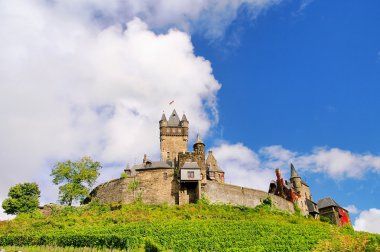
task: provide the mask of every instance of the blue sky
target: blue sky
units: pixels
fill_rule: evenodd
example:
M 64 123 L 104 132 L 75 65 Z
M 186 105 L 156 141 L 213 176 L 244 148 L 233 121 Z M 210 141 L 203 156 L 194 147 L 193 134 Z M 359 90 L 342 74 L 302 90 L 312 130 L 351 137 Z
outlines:
M 227 182 L 266 190 L 269 181 L 275 177 L 274 169 L 279 167 L 287 177 L 290 162 L 294 163 L 298 171 L 310 186 L 314 199 L 330 196 L 343 206 L 349 208 L 356 229 L 380 233 L 380 206 L 378 202 L 380 167 L 379 124 L 380 62 L 379 1 L 369 1 L 275 0 L 252 0 L 158 1 L 124 0 L 109 2 L 86 0 L 71 2 L 64 1 L 14 0 L 0 3 L 0 107 L 0 159 L 2 163 L 0 183 L 0 200 L 5 199 L 9 186 L 26 181 L 36 181 L 42 189 L 42 203 L 57 201 L 57 188 L 51 184 L 50 171 L 55 162 L 89 155 L 105 164 L 99 183 L 119 176 L 126 164 L 139 163 L 146 152 L 151 159 L 159 159 L 158 124 L 163 109 L 168 115 L 175 107 L 180 115 L 185 112 L 190 122 L 190 143 L 199 132 L 209 149 L 213 149 L 219 163 L 226 172 Z
M 242 14 L 231 25 L 224 40 L 211 43 L 200 36 L 193 37 L 196 52 L 211 61 L 215 75 L 223 86 L 219 94 L 220 121 L 215 130 L 215 136 L 224 138 L 232 142 L 242 142 L 247 146 L 255 150 L 270 145 L 279 145 L 296 152 L 307 153 L 317 146 L 335 147 L 358 153 L 370 153 L 378 155 L 380 151 L 378 130 L 380 123 L 378 115 L 380 106 L 379 94 L 380 90 L 380 34 L 378 28 L 380 17 L 378 13 L 380 6 L 379 1 L 369 1 L 365 3 L 358 1 L 347 1 L 343 4 L 335 1 L 313 1 L 300 12 L 300 1 L 283 3 L 271 9 L 252 23 L 241 9 Z M 379 208 L 378 197 L 380 186 L 378 173 L 369 173 L 359 180 L 354 178 L 334 180 L 322 173 L 314 174 L 305 173 L 304 176 L 310 185 L 315 199 L 331 196 L 344 206 L 355 204 L 359 209 Z M 229 32 L 233 35 L 236 30 L 240 31 L 237 45 L 224 47 L 229 41 Z

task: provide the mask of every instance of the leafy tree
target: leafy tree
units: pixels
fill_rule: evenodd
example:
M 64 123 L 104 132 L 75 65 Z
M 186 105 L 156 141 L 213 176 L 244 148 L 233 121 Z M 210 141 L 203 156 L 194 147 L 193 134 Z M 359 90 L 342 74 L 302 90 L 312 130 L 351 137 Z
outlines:
M 16 214 L 31 212 L 39 207 L 39 203 L 40 191 L 38 185 L 35 183 L 25 183 L 21 184 L 18 184 L 10 188 L 8 195 L 9 198 L 5 199 L 2 203 L 3 208 L 7 214 L 13 214 L 18 215 Z
M 73 202 L 79 200 L 82 202 L 89 194 L 91 188 L 94 184 L 99 175 L 99 169 L 102 167 L 100 163 L 92 160 L 90 157 L 86 156 L 75 162 L 70 161 L 62 162 L 58 162 L 54 167 L 51 174 L 53 178 L 53 183 L 57 185 L 62 184 L 59 188 L 59 199 L 61 204 L 67 204 L 71 206 Z

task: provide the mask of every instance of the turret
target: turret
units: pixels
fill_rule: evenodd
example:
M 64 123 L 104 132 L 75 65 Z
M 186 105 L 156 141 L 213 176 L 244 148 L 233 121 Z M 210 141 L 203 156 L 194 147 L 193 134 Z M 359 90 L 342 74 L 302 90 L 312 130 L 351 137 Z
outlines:
M 183 128 L 184 134 L 187 135 L 188 135 L 189 122 L 188 121 L 185 114 L 183 114 L 183 116 L 180 122 L 180 124 Z
M 198 133 L 197 138 L 195 144 L 193 145 L 193 149 L 196 154 L 199 155 L 199 156 L 203 162 L 205 159 L 205 153 L 204 148 L 205 150 L 205 145 L 202 140 L 199 134 Z
M 296 192 L 298 193 L 300 192 L 302 187 L 301 178 L 298 174 L 293 164 L 291 163 L 290 167 L 291 169 L 290 174 L 291 172 L 290 181 L 293 185 Z
M 160 128 L 168 126 L 167 125 L 167 120 L 165 114 L 166 113 L 163 113 L 160 121 L 159 122 Z

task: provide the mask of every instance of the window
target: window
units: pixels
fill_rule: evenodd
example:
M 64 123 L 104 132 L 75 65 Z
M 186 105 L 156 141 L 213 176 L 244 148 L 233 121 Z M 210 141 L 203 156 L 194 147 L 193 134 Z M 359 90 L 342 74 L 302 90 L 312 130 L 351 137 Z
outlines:
M 214 177 L 215 176 L 214 172 L 211 172 L 209 173 L 210 177 Z
M 167 180 L 168 176 L 169 175 L 165 172 L 164 174 L 163 172 L 163 179 L 166 180 Z
M 188 171 L 187 174 L 188 174 L 188 178 L 194 178 L 194 171 Z
M 170 152 L 167 152 L 167 159 L 170 159 Z

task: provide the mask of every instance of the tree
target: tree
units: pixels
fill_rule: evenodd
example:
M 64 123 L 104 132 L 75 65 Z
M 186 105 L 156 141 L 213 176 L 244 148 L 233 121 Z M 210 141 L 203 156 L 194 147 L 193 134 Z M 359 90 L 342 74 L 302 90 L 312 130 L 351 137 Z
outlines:
M 38 185 L 35 183 L 24 183 L 22 184 L 18 184 L 10 188 L 8 195 L 9 198 L 5 199 L 2 203 L 2 206 L 5 211 L 4 213 L 18 215 L 16 214 L 31 212 L 38 208 L 39 204 L 40 191 Z
M 99 169 L 102 167 L 100 163 L 92 160 L 90 157 L 85 156 L 76 162 L 69 161 L 63 162 L 58 162 L 54 167 L 51 174 L 53 178 L 53 183 L 57 185 L 62 184 L 59 188 L 59 200 L 61 204 L 67 204 L 71 206 L 73 202 L 78 200 L 81 202 L 88 196 L 91 188 L 94 184 L 99 175 Z

